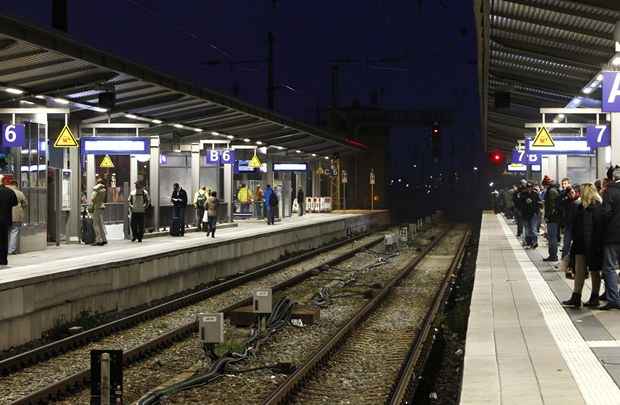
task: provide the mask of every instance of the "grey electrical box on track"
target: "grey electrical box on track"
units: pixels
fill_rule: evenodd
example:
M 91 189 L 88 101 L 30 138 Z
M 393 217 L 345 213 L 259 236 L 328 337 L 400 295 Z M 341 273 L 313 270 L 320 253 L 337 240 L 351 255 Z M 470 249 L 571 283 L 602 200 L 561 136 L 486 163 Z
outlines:
M 260 313 L 267 314 L 272 312 L 272 290 L 266 288 L 264 289 L 258 289 L 253 292 L 253 308 L 255 313 Z
M 203 343 L 223 343 L 224 339 L 224 313 L 202 313 L 198 315 L 200 338 Z

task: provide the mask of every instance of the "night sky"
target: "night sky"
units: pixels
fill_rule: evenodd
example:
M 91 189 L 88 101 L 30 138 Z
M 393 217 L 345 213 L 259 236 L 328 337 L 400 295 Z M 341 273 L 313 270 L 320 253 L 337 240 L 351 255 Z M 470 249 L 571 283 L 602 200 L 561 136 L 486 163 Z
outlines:
M 275 36 L 275 82 L 293 87 L 297 91 L 279 90 L 276 97 L 276 111 L 300 120 L 315 123 L 317 102 L 324 110 L 330 103 L 330 59 L 399 58 L 401 62 L 388 64 L 352 64 L 341 68 L 340 106 L 348 106 L 356 99 L 363 105 L 368 104 L 370 91 L 383 88 L 382 107 L 394 109 L 442 109 L 455 112 L 456 126 L 443 125 L 444 148 L 446 155 L 451 155 L 453 141 L 458 166 L 467 171 L 476 163 L 472 156 L 479 146 L 479 101 L 477 93 L 476 42 L 472 0 L 422 0 L 310 1 L 278 0 L 275 10 L 272 0 L 178 0 L 123 0 L 85 1 L 69 0 L 69 35 L 88 44 L 177 77 L 228 94 L 232 93 L 233 83 L 238 82 L 240 99 L 265 107 L 266 68 L 264 64 L 236 66 L 233 71 L 229 66 L 206 66 L 208 60 L 234 61 L 265 58 L 267 50 L 267 31 L 273 31 Z M 392 133 L 392 173 L 414 177 L 413 163 L 428 154 L 430 128 L 396 128 Z M 49 27 L 51 23 L 51 0 L 1 0 L 0 12 Z M 433 169 L 443 171 L 453 163 L 447 157 Z

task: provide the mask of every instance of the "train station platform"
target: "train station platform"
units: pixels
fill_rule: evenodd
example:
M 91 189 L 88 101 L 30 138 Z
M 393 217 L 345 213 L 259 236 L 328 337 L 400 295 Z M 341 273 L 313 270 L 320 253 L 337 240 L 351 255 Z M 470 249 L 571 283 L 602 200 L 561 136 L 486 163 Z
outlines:
M 563 405 L 592 404 L 620 404 L 620 311 L 578 310 L 564 308 L 560 302 L 570 297 L 573 283 L 552 265 L 542 261 L 544 250 L 524 250 L 515 235 L 516 229 L 503 217 L 489 212 L 483 214 L 474 285 L 467 331 L 464 372 L 460 403 L 464 405 L 497 404 L 559 404 Z M 590 290 L 586 286 L 583 299 L 589 298 Z
M 272 225 L 264 223 L 239 221 L 237 227 L 218 230 L 214 239 L 201 232 L 186 233 L 184 237 L 165 236 L 146 239 L 140 244 L 127 241 L 110 241 L 107 246 L 63 245 L 42 251 L 9 256 L 9 266 L 0 269 L 0 350 L 31 341 L 61 323 L 71 322 L 86 312 L 97 313 L 127 309 L 170 296 L 221 278 L 271 263 L 285 256 L 313 249 L 346 237 L 352 233 L 361 233 L 390 223 L 389 211 L 376 210 L 295 216 Z

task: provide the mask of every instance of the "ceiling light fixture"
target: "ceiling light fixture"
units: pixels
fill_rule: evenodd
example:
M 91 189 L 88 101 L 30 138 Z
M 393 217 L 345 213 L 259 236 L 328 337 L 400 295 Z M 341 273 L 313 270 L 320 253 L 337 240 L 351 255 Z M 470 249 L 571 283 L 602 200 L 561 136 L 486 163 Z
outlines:
M 62 98 L 55 98 L 53 99 L 56 103 L 66 105 L 70 103 L 71 102 L 67 100 Z
M 183 129 L 184 127 L 183 125 L 179 124 L 173 124 L 174 127 L 179 129 Z
M 5 88 L 5 90 L 6 92 L 11 94 L 20 95 L 24 93 L 24 91 L 20 89 L 14 88 Z
M 152 122 L 153 123 L 158 125 L 163 123 L 163 121 L 157 119 L 153 119 Z
M 133 114 L 125 114 L 125 117 L 131 119 L 136 119 L 139 117 Z
M 227 135 L 226 137 L 231 140 L 234 139 L 234 136 L 230 135 Z M 220 134 L 215 133 L 218 135 Z
M 243 142 L 248 143 L 252 140 L 249 140 L 251 139 L 245 138 L 244 137 Z
M 104 113 L 108 111 L 106 108 L 98 107 L 99 106 L 94 106 L 92 107 L 91 108 L 91 109 L 97 112 Z

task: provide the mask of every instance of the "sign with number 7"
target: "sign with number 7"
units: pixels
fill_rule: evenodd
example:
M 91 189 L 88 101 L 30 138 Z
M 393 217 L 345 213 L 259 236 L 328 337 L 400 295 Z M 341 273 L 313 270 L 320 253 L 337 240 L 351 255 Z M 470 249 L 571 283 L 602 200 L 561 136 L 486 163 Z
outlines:
M 611 132 L 609 126 L 605 125 L 594 125 L 586 127 L 586 133 L 588 145 L 591 148 L 595 148 L 609 146 L 611 145 Z

